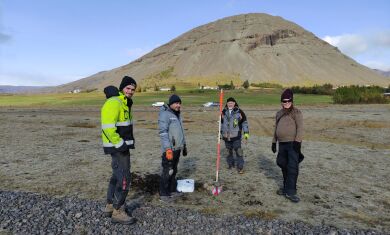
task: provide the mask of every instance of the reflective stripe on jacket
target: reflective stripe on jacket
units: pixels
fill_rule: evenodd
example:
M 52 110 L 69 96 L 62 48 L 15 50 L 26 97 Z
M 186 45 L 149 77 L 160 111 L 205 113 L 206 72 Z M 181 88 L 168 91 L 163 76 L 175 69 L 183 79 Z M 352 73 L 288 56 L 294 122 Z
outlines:
M 164 152 L 168 149 L 176 150 L 178 149 L 182 149 L 185 143 L 185 139 L 182 120 L 181 116 L 176 116 L 172 110 L 166 105 L 163 105 L 160 109 L 158 122 L 159 128 L 159 132 L 161 144 L 161 151 Z
M 114 96 L 106 100 L 106 101 L 101 110 L 101 119 L 102 139 L 104 151 L 107 155 L 108 154 L 118 151 L 116 149 L 120 147 L 124 144 L 126 144 L 128 148 L 134 148 L 133 127 L 133 119 L 132 114 L 127 105 L 127 99 L 122 93 L 118 96 Z

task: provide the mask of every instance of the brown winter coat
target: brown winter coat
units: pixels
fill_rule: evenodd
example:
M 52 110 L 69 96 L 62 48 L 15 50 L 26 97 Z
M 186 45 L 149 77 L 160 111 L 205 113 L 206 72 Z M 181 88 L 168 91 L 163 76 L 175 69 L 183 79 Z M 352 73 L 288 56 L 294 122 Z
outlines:
M 287 142 L 296 141 L 301 142 L 303 137 L 303 118 L 302 114 L 300 110 L 294 107 L 291 111 L 288 111 L 283 109 L 279 110 L 276 114 L 275 127 L 273 141 L 271 142 L 276 143 L 277 141 L 282 142 Z

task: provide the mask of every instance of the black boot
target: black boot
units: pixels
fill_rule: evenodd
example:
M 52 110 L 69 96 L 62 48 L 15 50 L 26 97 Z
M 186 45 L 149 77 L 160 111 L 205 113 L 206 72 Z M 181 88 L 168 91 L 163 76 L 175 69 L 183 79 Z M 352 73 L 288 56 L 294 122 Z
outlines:
M 283 188 L 279 188 L 276 192 L 278 196 L 279 195 L 284 196 L 286 194 Z
M 300 199 L 296 194 L 293 195 L 285 194 L 285 197 L 291 201 L 295 203 L 297 203 L 301 200 Z

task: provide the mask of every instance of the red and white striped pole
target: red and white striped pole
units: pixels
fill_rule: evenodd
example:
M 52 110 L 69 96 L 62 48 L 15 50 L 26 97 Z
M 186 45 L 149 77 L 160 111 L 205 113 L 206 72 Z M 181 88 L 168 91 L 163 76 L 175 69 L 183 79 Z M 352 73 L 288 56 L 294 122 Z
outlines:
M 219 121 L 218 136 L 217 149 L 217 153 L 216 172 L 216 182 L 215 180 L 216 185 L 214 188 L 212 193 L 215 195 L 218 195 L 221 191 L 221 187 L 218 186 L 219 171 L 220 161 L 220 148 L 221 122 L 222 114 L 223 96 L 223 89 L 220 90 L 219 103 Z

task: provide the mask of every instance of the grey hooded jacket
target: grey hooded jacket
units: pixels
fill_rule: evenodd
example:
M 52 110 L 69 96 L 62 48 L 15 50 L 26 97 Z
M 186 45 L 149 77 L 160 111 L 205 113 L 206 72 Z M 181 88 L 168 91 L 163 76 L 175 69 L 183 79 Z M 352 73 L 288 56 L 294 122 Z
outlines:
M 222 113 L 221 133 L 223 138 L 223 139 L 227 141 L 232 141 L 236 140 L 241 139 L 241 135 L 242 130 L 245 133 L 249 133 L 249 128 L 247 119 L 245 113 L 239 108 L 237 104 L 236 105 L 230 113 L 226 106 Z
M 180 115 L 177 116 L 167 105 L 163 105 L 160 109 L 158 122 L 159 128 L 159 132 L 161 144 L 161 151 L 164 152 L 168 149 L 176 150 L 183 149 L 184 145 L 186 144 L 182 120 Z

